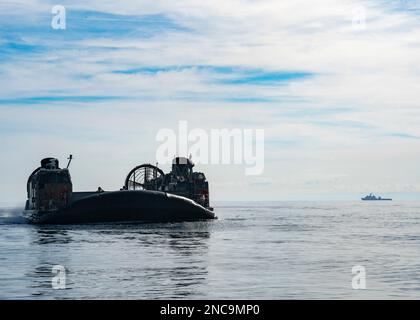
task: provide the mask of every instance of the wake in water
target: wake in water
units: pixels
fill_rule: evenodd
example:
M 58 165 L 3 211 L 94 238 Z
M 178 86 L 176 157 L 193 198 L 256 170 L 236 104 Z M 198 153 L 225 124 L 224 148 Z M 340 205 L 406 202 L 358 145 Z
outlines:
M 17 208 L 0 208 L 0 224 L 4 225 L 7 224 L 21 224 L 26 223 L 26 222 L 22 215 L 23 208 L 19 207 Z

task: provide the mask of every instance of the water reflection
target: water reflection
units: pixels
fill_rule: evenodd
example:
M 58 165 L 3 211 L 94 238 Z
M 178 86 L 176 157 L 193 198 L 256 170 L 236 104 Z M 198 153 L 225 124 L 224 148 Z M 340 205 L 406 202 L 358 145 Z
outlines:
M 34 245 L 57 244 L 66 244 L 70 243 L 72 239 L 69 235 L 68 231 L 66 229 L 62 229 L 56 226 L 35 226 L 35 234 L 32 242 Z
M 54 290 L 52 287 L 52 279 L 57 274 L 52 272 L 55 265 L 61 265 L 66 267 L 66 274 L 70 272 L 68 267 L 69 263 L 69 258 L 65 253 L 65 247 L 73 241 L 69 233 L 66 229 L 55 226 L 42 226 L 34 225 L 30 237 L 31 241 L 32 259 L 25 273 L 25 277 L 29 279 L 28 285 L 27 286 L 31 295 L 35 297 L 45 298 L 57 296 L 61 296 L 60 290 Z M 71 288 L 71 282 L 67 282 L 67 286 Z M 62 252 L 61 250 L 62 246 L 64 246 Z
M 77 297 L 98 298 L 105 292 L 107 296 L 145 298 L 149 297 L 166 298 L 180 298 L 205 292 L 208 276 L 208 261 L 209 241 L 213 226 L 212 222 L 189 222 L 187 223 L 155 224 L 86 225 L 68 226 L 34 226 L 31 233 L 32 248 L 35 258 L 28 267 L 25 276 L 31 280 L 28 286 L 32 296 L 44 298 L 66 298 Z M 65 266 L 67 273 L 67 290 L 53 290 L 51 286 L 52 267 L 57 264 Z

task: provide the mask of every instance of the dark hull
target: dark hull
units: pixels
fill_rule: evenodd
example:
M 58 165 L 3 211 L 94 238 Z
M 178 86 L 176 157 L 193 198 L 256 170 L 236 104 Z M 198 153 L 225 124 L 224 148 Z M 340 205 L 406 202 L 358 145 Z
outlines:
M 365 201 L 391 201 L 393 200 L 388 198 L 382 199 L 363 199 L 363 198 L 360 200 Z
M 68 207 L 52 212 L 43 212 L 26 210 L 24 214 L 29 223 L 42 224 L 73 224 L 96 223 L 119 222 L 160 222 L 191 221 L 211 219 L 216 218 L 213 212 L 199 205 L 190 199 L 165 193 L 163 192 L 138 190 L 140 191 L 121 191 L 96 193 L 80 199 L 71 203 Z

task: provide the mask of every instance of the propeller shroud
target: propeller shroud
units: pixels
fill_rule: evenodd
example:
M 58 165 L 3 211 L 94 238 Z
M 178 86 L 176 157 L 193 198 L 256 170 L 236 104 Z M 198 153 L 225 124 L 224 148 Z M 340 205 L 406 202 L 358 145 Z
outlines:
M 164 177 L 164 172 L 156 166 L 149 164 L 142 164 L 132 169 L 128 174 L 126 178 L 124 186 L 126 190 L 158 190 L 161 185 Z

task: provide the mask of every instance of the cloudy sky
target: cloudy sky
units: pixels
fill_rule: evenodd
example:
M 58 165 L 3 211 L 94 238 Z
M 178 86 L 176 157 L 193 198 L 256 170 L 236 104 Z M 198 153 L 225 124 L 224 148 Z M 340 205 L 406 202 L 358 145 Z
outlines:
M 187 120 L 189 128 L 265 129 L 265 170 L 261 176 L 246 176 L 242 165 L 198 165 L 196 169 L 204 171 L 210 182 L 212 200 L 352 200 L 370 191 L 399 199 L 420 199 L 420 0 L 356 1 L 339 0 L 293 1 L 244 0 L 178 1 L 99 0 L 81 1 L 1 0 L 0 5 L 0 205 L 12 204 L 24 201 L 26 179 L 42 157 L 57 156 L 64 166 L 69 153 L 75 157 L 71 170 L 75 190 L 90 190 L 99 187 L 109 190 L 121 188 L 127 172 L 138 163 L 155 163 L 158 130 L 164 128 L 177 129 L 179 120 Z M 53 30 L 51 8 L 58 3 L 66 8 L 66 30 Z

